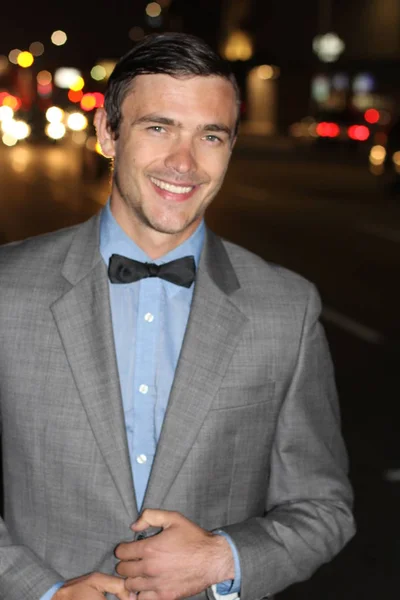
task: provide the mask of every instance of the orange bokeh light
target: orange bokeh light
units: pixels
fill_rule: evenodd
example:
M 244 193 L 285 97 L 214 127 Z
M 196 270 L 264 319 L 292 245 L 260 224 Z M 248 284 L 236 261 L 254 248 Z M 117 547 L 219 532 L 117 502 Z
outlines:
M 84 94 L 80 102 L 81 109 L 85 111 L 90 111 L 96 108 L 96 104 L 97 104 L 94 94 L 90 93 L 85 93 L 87 94 Z
M 8 94 L 3 98 L 3 102 L 1 103 L 5 106 L 8 106 L 14 110 L 12 111 L 17 111 L 21 107 L 22 101 L 21 103 L 21 99 L 15 96 Z
M 9 96 L 9 92 L 5 91 L 1 92 L 0 93 L 0 106 L 4 105 L 3 104 L 4 98 L 7 98 L 5 97 Z
M 68 97 L 71 102 L 76 103 L 80 102 L 81 101 L 83 97 L 83 93 L 81 90 L 77 91 L 70 89 L 68 93 Z

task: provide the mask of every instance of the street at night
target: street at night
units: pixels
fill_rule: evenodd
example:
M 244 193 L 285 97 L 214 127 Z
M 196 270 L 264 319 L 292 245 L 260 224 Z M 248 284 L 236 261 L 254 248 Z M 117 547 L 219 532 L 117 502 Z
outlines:
M 398 442 L 397 379 L 400 344 L 398 316 L 399 296 L 397 281 L 400 264 L 400 200 L 387 192 L 386 180 L 371 175 L 362 156 L 344 155 L 339 161 L 332 153 L 296 147 L 286 138 L 262 144 L 248 136 L 238 143 L 223 190 L 209 210 L 208 223 L 219 233 L 272 261 L 294 270 L 316 283 L 324 301 L 323 319 L 335 363 L 342 410 L 343 429 L 350 456 L 352 481 L 355 491 L 358 534 L 339 556 L 319 571 L 309 582 L 299 584 L 280 595 L 287 600 L 296 598 L 319 599 L 393 598 L 397 597 L 400 524 L 397 507 L 400 496 L 400 448 Z M 107 160 L 99 156 L 102 175 L 97 177 L 82 169 L 80 154 L 71 145 L 41 146 L 19 145 L 13 148 L 2 148 L 0 158 L 0 204 L 1 242 L 9 242 L 83 221 L 101 208 L 108 198 Z
M 23 1 L 2 6 L 0 25 L 0 239 L 4 283 L 0 304 L 4 351 L 1 356 L 0 443 L 0 600 L 74 598 L 205 598 L 207 586 L 219 581 L 229 600 L 397 600 L 400 587 L 400 413 L 398 409 L 400 350 L 400 2 L 395 0 L 310 0 L 304 3 L 275 0 L 120 0 L 112 5 L 96 1 L 34 4 Z M 239 124 L 239 132 L 223 185 L 206 212 L 205 222 L 216 234 L 315 283 L 322 300 L 321 318 L 334 364 L 343 437 L 347 449 L 357 531 L 352 539 L 351 499 L 330 364 L 315 323 L 315 299 L 308 283 L 270 268 L 246 252 L 221 244 L 221 254 L 209 234 L 201 265 L 202 227 L 194 233 L 193 213 L 219 187 Z M 93 233 L 69 243 L 70 231 L 9 249 L 6 245 L 85 222 L 104 208 L 110 196 L 113 163 L 115 157 L 116 179 L 111 202 L 113 218 L 105 211 L 100 234 L 101 253 L 109 269 L 107 278 Z M 208 534 L 219 526 L 230 544 Z M 130 519 L 152 526 L 143 534 Z M 68 240 L 68 265 L 59 273 Z M 97 263 L 88 272 L 92 243 Z M 141 209 L 127 210 L 127 199 Z M 211 410 L 202 417 L 209 396 Z M 218 332 L 228 336 L 219 346 Z

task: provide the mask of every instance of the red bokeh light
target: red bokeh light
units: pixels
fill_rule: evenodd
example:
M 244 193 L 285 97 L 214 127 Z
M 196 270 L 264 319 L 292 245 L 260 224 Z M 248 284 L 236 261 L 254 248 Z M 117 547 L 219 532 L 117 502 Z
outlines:
M 316 128 L 316 132 L 318 136 L 323 137 L 333 138 L 337 137 L 340 133 L 340 128 L 337 123 L 325 122 L 319 122 Z
M 369 128 L 364 125 L 353 125 L 348 128 L 348 137 L 351 139 L 358 141 L 365 141 L 369 138 L 370 134 Z
M 95 92 L 92 94 L 96 101 L 96 103 L 95 107 L 98 108 L 103 107 L 104 105 L 104 94 L 103 94 L 99 92 Z
M 37 92 L 39 96 L 43 98 L 47 98 L 51 96 L 53 88 L 51 81 L 50 83 L 44 84 L 38 84 L 37 87 Z
M 365 120 L 370 124 L 374 124 L 378 122 L 380 118 L 380 114 L 378 110 L 374 109 L 369 109 L 365 111 L 364 116 Z

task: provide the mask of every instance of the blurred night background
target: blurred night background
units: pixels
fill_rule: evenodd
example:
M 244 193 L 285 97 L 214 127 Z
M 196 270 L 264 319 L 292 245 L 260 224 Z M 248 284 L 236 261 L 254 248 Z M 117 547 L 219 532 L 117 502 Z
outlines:
M 208 213 L 208 222 L 216 232 L 256 252 L 269 261 L 280 263 L 315 282 L 323 298 L 323 320 L 335 364 L 342 412 L 343 430 L 350 457 L 358 535 L 335 560 L 320 569 L 309 581 L 289 588 L 278 598 L 316 600 L 397 598 L 400 587 L 400 453 L 398 391 L 400 360 L 399 292 L 400 242 L 400 4 L 399 0 L 182 0 L 98 1 L 30 2 L 2 2 L 0 22 L 0 244 L 13 241 L 83 221 L 101 208 L 108 196 L 109 163 L 97 150 L 92 121 L 95 107 L 101 105 L 106 81 L 117 59 L 145 34 L 157 31 L 182 31 L 199 35 L 231 61 L 243 93 L 241 131 L 225 186 Z

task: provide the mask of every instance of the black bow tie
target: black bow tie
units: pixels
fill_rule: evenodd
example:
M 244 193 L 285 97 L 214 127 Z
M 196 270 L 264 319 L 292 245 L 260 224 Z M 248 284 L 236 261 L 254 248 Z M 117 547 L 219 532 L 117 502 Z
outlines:
M 164 264 L 158 265 L 151 263 L 143 263 L 114 253 L 110 258 L 108 272 L 109 278 L 112 283 L 126 284 L 134 282 L 144 278 L 153 277 L 158 277 L 180 286 L 189 288 L 194 281 L 196 268 L 193 256 L 187 256 Z

